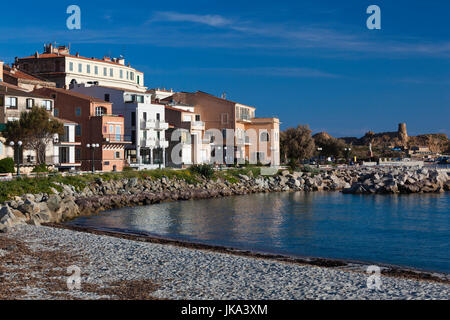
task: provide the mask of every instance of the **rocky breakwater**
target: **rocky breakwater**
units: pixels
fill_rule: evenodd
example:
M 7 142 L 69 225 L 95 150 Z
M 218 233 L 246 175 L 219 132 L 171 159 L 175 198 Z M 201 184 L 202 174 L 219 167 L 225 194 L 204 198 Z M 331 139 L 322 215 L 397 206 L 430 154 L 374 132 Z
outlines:
M 344 193 L 359 194 L 397 194 L 420 193 L 432 193 L 450 191 L 450 177 L 447 172 L 424 168 L 420 169 L 398 168 L 365 168 L 349 174 L 357 178 L 350 187 L 343 190 Z
M 448 174 L 433 170 L 387 169 L 357 168 L 359 169 L 338 169 L 323 171 L 319 173 L 303 172 L 290 172 L 286 170 L 275 176 L 264 176 L 240 175 L 234 182 L 218 179 L 214 181 L 204 179 L 195 184 L 191 184 L 183 180 L 164 177 L 160 179 L 144 178 L 125 178 L 114 180 L 105 180 L 101 178 L 97 178 L 79 191 L 70 185 L 59 185 L 59 191 L 52 187 L 51 193 L 27 194 L 5 202 L 0 207 L 0 232 L 5 232 L 9 228 L 19 224 L 28 224 L 39 225 L 43 223 L 56 223 L 69 220 L 81 215 L 88 215 L 107 210 L 130 206 L 149 205 L 165 201 L 201 199 L 266 192 L 303 191 L 342 191 L 346 193 L 401 193 L 424 192 L 438 192 L 450 189 L 450 182 Z

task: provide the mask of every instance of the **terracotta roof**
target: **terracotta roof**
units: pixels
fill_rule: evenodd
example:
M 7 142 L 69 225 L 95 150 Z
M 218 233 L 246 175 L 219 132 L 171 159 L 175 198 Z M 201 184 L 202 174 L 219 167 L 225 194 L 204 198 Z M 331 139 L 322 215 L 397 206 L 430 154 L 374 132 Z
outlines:
M 165 109 L 166 109 L 182 112 L 189 113 L 193 113 L 195 112 L 188 111 L 181 109 L 165 105 Z
M 113 103 L 109 102 L 108 102 L 101 99 L 83 94 L 73 91 L 60 88 L 42 88 L 34 90 L 37 91 L 35 92 L 42 93 L 48 95 L 48 93 L 46 92 L 52 91 L 54 92 L 68 95 L 93 102 L 111 104 Z
M 70 124 L 78 124 L 77 122 L 69 120 L 56 117 L 52 117 L 56 120 L 63 123 Z
M 17 60 L 38 59 L 59 58 L 63 58 L 68 57 L 78 59 L 87 60 L 97 62 L 106 63 L 118 66 L 127 67 L 136 70 L 137 72 L 141 72 L 133 68 L 126 65 L 121 64 L 117 62 L 110 61 L 94 58 L 90 58 L 79 56 L 67 54 L 46 53 L 42 53 L 37 57 L 34 55 L 26 57 L 20 58 Z
M 38 98 L 49 99 L 45 96 L 41 95 L 34 92 L 29 92 L 22 89 L 18 87 L 4 82 L 0 82 L 0 94 L 13 96 L 32 97 Z
M 250 106 L 237 102 L 221 98 L 211 94 L 201 91 L 196 91 L 195 93 L 187 92 L 179 92 L 182 94 L 198 94 L 205 95 L 212 98 L 222 101 L 235 104 L 239 104 L 246 107 L 253 109 L 257 109 L 254 107 Z
M 30 80 L 39 81 L 46 81 L 42 79 L 41 79 L 17 69 L 14 69 L 6 65 L 5 65 L 3 70 L 4 74 L 6 74 L 12 77 L 17 78 Z

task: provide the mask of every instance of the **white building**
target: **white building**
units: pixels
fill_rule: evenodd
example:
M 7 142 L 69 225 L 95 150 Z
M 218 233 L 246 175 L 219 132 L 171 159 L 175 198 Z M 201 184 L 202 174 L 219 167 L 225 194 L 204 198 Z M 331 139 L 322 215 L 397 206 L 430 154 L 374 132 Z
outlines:
M 103 59 L 91 58 L 80 56 L 77 52 L 74 56 L 70 54 L 70 48 L 63 46 L 56 47 L 51 44 L 45 45 L 43 53 L 36 52 L 34 55 L 16 59 L 15 64 L 19 69 L 45 79 L 56 83 L 57 87 L 67 89 L 71 83 L 97 83 L 101 85 L 140 91 L 145 92 L 147 88 L 144 85 L 144 74 L 128 65 L 126 65 L 123 57 L 117 58 L 104 57 Z
M 152 169 L 160 167 L 165 167 L 166 161 L 166 150 L 169 144 L 165 137 L 165 132 L 168 128 L 168 124 L 165 120 L 165 114 L 164 105 L 156 104 L 152 104 L 152 94 L 123 88 L 116 88 L 92 84 L 75 84 L 70 86 L 70 90 L 112 102 L 112 109 L 113 113 L 124 117 L 125 123 L 125 136 L 130 136 L 132 144 L 126 148 L 126 159 L 130 166 L 140 169 Z
M 77 125 L 77 123 L 68 120 L 56 118 L 56 119 L 64 124 L 64 134 L 61 136 L 55 135 L 53 143 L 53 159 L 52 163 L 58 171 L 71 171 L 78 170 L 81 166 L 81 161 L 77 160 L 75 154 L 75 150 L 76 146 L 80 146 L 81 143 L 75 141 L 75 128 Z

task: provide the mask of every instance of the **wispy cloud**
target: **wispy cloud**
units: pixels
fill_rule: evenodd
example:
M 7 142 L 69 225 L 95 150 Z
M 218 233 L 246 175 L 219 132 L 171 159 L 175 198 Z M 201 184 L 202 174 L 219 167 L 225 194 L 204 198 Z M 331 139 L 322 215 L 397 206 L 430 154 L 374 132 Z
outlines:
M 263 76 L 278 77 L 301 78 L 339 78 L 340 76 L 336 74 L 329 73 L 324 71 L 309 68 L 289 67 L 256 67 L 234 68 L 227 68 L 220 67 L 216 68 L 186 68 L 182 70 L 186 72 L 192 71 L 197 73 L 200 72 L 203 74 L 208 73 L 227 74 L 245 76 Z
M 166 21 L 177 22 L 189 22 L 203 24 L 210 26 L 218 27 L 230 25 L 232 24 L 232 21 L 219 15 L 211 15 L 209 14 L 207 15 L 189 14 L 174 12 L 156 12 L 151 19 L 146 22 Z

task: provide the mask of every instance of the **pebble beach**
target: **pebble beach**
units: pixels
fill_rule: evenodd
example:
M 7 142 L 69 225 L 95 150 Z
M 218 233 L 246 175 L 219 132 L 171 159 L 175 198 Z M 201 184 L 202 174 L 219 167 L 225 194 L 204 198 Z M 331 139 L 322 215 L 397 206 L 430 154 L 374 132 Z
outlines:
M 18 225 L 6 234 L 0 234 L 1 241 L 0 254 L 1 267 L 0 298 L 6 299 L 194 299 L 244 300 L 361 299 L 432 299 L 447 300 L 450 296 L 450 283 L 381 276 L 381 290 L 367 288 L 367 273 L 283 262 L 163 244 L 143 242 L 108 236 L 44 226 Z M 81 288 L 72 290 L 67 289 L 68 266 L 77 266 L 81 272 Z

